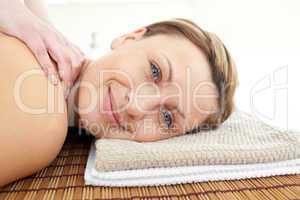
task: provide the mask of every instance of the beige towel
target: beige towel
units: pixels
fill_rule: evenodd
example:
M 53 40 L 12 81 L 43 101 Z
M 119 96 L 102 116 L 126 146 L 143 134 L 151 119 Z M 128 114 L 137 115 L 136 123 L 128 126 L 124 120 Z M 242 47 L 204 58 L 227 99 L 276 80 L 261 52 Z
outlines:
M 176 167 L 181 166 L 204 165 L 233 164 L 241 164 L 264 163 L 286 160 L 296 159 L 300 159 L 300 134 L 292 131 L 284 131 L 270 126 L 256 119 L 247 113 L 237 110 L 230 117 L 222 126 L 215 130 L 211 131 L 202 131 L 195 134 L 185 135 L 155 142 L 149 142 L 143 143 L 125 140 L 113 139 L 100 139 L 96 141 L 96 165 L 95 167 L 97 171 L 110 171 L 136 169 L 164 167 Z

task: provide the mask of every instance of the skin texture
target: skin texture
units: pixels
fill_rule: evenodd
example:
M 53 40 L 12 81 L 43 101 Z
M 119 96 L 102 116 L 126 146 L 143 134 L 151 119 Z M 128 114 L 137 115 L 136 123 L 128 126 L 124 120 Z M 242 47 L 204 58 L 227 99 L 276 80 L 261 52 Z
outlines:
M 47 79 L 41 70 L 38 63 L 28 48 L 21 42 L 15 38 L 9 37 L 0 33 L 0 97 L 0 119 L 1 123 L 0 130 L 0 186 L 4 185 L 12 181 L 29 175 L 48 165 L 56 156 L 60 150 L 65 138 L 67 131 L 67 117 L 62 85 L 53 86 Z M 43 111 L 39 114 L 33 114 L 39 108 L 47 108 L 49 105 L 54 105 L 54 110 Z M 22 81 L 22 76 L 23 72 L 35 72 L 35 74 L 27 77 Z M 21 106 L 23 104 L 28 108 L 35 109 L 30 111 Z M 53 91 L 55 97 L 49 92 Z M 19 101 L 16 97 L 21 97 Z M 19 80 L 20 86 L 17 85 Z M 57 109 L 60 105 L 60 110 Z M 62 99 L 62 101 L 57 100 Z
M 204 55 L 193 43 L 182 37 L 177 36 L 159 35 L 143 38 L 146 30 L 143 28 L 115 39 L 112 43 L 112 51 L 97 60 L 89 62 L 83 66 L 80 76 L 72 90 L 68 101 L 78 109 L 79 126 L 85 128 L 97 137 L 124 139 L 138 141 L 154 141 L 184 134 L 188 130 L 200 124 L 207 116 L 210 111 L 215 110 L 217 104 L 215 87 L 213 87 L 208 63 Z M 65 139 L 68 123 L 64 93 L 67 87 L 60 83 L 55 86 L 48 81 L 34 55 L 20 40 L 0 33 L 0 118 L 1 122 L 0 131 L 0 186 L 31 174 L 48 165 L 57 155 Z M 108 92 L 109 87 L 114 99 L 113 108 L 120 117 L 120 121 L 126 129 L 122 128 L 111 120 L 103 109 Z M 173 125 L 169 131 L 161 114 L 162 109 L 172 114 Z M 161 75 L 159 79 L 154 80 L 151 71 L 151 62 L 159 68 Z M 169 71 L 167 57 L 172 65 L 172 80 L 169 80 Z M 21 80 L 23 75 L 33 71 L 38 73 Z M 213 97 L 202 96 L 195 99 L 188 96 L 195 95 L 212 95 Z M 181 117 L 176 107 L 180 109 L 185 118 Z M 47 109 L 38 114 L 36 112 L 45 107 Z M 92 102 L 96 104 L 86 109 Z M 199 88 L 200 83 L 205 85 Z M 98 76 L 103 72 L 103 77 Z
M 88 130 L 97 137 L 125 139 L 140 141 L 154 141 L 164 139 L 183 134 L 202 123 L 208 115 L 209 111 L 212 112 L 217 109 L 217 94 L 211 78 L 210 67 L 202 51 L 191 42 L 183 37 L 172 35 L 157 35 L 146 38 L 143 38 L 146 28 L 142 28 L 131 33 L 122 36 L 114 40 L 111 46 L 113 50 L 108 54 L 95 61 L 90 63 L 85 70 L 81 73 L 80 82 L 77 83 L 79 89 L 78 96 L 78 102 L 79 114 L 81 121 L 80 125 Z M 126 126 L 126 129 L 122 128 L 111 121 L 104 108 L 105 101 L 105 97 L 108 93 L 108 87 L 110 87 L 114 100 L 113 110 L 119 115 L 121 126 Z M 172 121 L 176 122 L 169 131 L 159 110 L 163 107 L 172 113 Z M 150 70 L 151 62 L 155 63 L 160 69 L 162 76 L 161 81 L 155 81 Z M 172 64 L 172 81 L 168 81 L 168 64 L 167 57 Z M 176 109 L 177 106 L 186 117 L 183 118 Z M 120 73 L 110 72 L 107 70 L 114 70 Z M 203 95 L 200 97 L 195 98 L 195 95 Z
M 19 0 L 0 0 L 0 7 L 6 9 L 1 9 L 0 14 L 0 31 L 17 38 L 24 42 L 29 49 L 31 50 L 44 72 L 53 83 L 56 84 L 62 79 L 70 88 L 72 86 L 74 81 L 77 77 L 81 69 L 80 68 L 84 59 L 83 53 L 73 44 L 69 41 L 52 25 L 47 17 L 47 10 L 42 0 L 25 0 L 25 5 Z

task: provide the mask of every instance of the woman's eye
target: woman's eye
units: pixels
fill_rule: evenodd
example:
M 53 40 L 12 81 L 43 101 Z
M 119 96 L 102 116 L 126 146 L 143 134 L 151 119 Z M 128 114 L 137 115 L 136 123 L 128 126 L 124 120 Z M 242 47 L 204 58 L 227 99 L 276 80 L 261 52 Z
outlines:
M 153 63 L 150 63 L 151 75 L 153 80 L 155 81 L 159 81 L 161 78 L 161 73 L 160 69 Z
M 161 116 L 163 121 L 167 127 L 167 128 L 171 128 L 171 127 L 173 124 L 173 117 L 171 112 L 167 110 L 163 109 L 161 111 Z

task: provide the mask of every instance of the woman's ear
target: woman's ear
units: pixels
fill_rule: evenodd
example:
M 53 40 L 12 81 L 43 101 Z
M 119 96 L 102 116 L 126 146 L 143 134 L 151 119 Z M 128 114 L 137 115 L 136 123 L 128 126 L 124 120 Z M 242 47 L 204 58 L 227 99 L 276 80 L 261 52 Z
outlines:
M 148 30 L 144 27 L 142 27 L 132 32 L 121 36 L 113 40 L 111 44 L 111 49 L 115 49 L 121 46 L 126 43 L 138 40 L 142 38 L 143 36 L 147 31 Z

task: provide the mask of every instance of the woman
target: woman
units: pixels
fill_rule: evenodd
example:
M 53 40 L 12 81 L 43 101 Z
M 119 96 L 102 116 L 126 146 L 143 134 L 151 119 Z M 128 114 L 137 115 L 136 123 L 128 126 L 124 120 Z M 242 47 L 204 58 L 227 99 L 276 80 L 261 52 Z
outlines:
M 23 0 L 24 4 L 19 0 L 0 0 L 0 7 L 2 8 L 0 11 L 0 31 L 6 34 L 17 38 L 24 42 L 32 52 L 46 75 L 53 84 L 57 84 L 60 79 L 64 81 L 69 88 L 72 87 L 74 80 L 78 75 L 84 59 L 84 55 L 75 45 L 70 42 L 58 31 L 57 31 L 48 18 L 47 8 L 44 0 Z
M 0 74 L 1 88 L 0 117 L 3 122 L 0 127 L 0 147 L 1 169 L 0 185 L 4 184 L 33 173 L 46 166 L 55 158 L 63 143 L 66 135 L 68 125 L 76 125 L 86 129 L 92 134 L 99 138 L 115 138 L 139 141 L 155 141 L 189 133 L 202 128 L 216 128 L 227 119 L 233 110 L 233 97 L 237 82 L 237 77 L 233 61 L 222 42 L 213 34 L 203 30 L 190 21 L 182 19 L 175 19 L 155 23 L 124 35 L 114 40 L 111 45 L 112 51 L 95 61 L 86 60 L 66 102 L 63 97 L 65 85 L 60 83 L 54 86 L 48 82 L 41 72 L 39 64 L 29 49 L 20 41 L 4 34 L 0 34 Z

